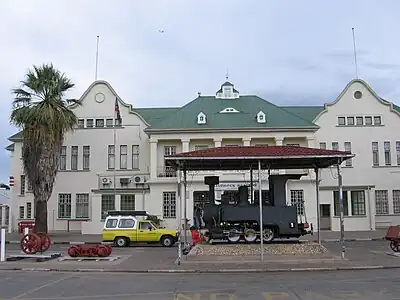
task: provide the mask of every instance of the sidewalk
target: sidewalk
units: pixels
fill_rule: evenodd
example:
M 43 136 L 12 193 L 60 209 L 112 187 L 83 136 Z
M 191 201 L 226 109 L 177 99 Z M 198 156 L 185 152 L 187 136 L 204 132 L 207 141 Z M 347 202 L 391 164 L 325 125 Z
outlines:
M 184 256 L 178 266 L 177 261 L 177 248 L 135 248 L 113 249 L 113 255 L 121 258 L 113 262 L 76 262 L 52 260 L 47 262 L 19 261 L 0 263 L 0 270 L 44 271 L 77 272 L 118 272 L 141 273 L 229 273 L 274 272 L 315 271 L 325 271 L 371 269 L 400 268 L 400 258 L 388 255 L 390 244 L 386 241 L 364 241 L 360 242 L 348 242 L 346 245 L 345 260 L 340 259 L 341 249 L 339 243 L 324 243 L 332 257 L 318 257 L 271 255 L 264 254 L 264 262 L 260 261 L 260 256 L 244 257 L 237 256 L 230 259 L 216 259 L 201 261 L 192 261 Z
M 51 238 L 53 244 L 79 244 L 86 243 L 84 244 L 101 243 L 102 240 L 101 234 L 95 235 L 86 234 L 82 234 L 74 232 L 54 232 L 49 234 Z M 383 240 L 387 230 L 377 230 L 375 231 L 353 231 L 345 232 L 345 241 L 372 241 Z M 329 242 L 340 241 L 340 232 L 325 231 L 321 231 L 320 235 L 323 242 Z M 16 232 L 10 234 L 6 234 L 6 243 L 13 244 L 19 244 L 22 235 Z M 317 242 L 317 234 L 315 231 L 314 235 L 307 235 L 300 238 L 301 241 L 312 241 Z M 190 235 L 188 232 L 188 240 L 190 240 Z

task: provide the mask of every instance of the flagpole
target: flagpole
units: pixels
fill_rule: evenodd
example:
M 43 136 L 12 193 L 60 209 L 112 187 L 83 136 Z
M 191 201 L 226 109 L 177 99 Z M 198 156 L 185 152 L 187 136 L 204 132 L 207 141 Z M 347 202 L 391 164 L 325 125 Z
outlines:
M 95 81 L 97 81 L 98 71 L 98 66 L 99 50 L 99 36 L 97 36 L 96 54 L 96 58 L 95 73 Z
M 117 123 L 116 116 L 116 107 L 114 107 L 114 118 L 113 135 L 114 153 L 114 171 L 113 175 L 114 187 L 114 201 L 116 201 L 116 169 L 117 163 L 116 152 L 117 154 L 116 147 L 116 121 Z M 118 101 L 116 97 L 116 102 Z

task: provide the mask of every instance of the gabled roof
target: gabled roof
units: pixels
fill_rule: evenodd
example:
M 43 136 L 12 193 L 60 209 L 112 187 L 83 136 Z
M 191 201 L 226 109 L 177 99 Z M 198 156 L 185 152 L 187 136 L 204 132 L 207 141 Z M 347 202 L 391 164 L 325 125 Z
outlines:
M 376 99 L 384 105 L 389 106 L 390 110 L 391 111 L 399 115 L 400 115 L 400 111 L 398 106 L 395 105 L 391 102 L 385 100 L 378 95 L 371 87 L 367 82 L 361 79 L 352 79 L 346 86 L 334 101 L 329 103 L 324 104 L 324 107 L 322 111 L 316 116 L 315 120 L 319 118 L 323 113 L 327 112 L 329 106 L 333 106 L 334 105 L 340 100 L 350 87 L 352 85 L 355 83 L 359 83 L 363 85 Z
M 187 170 L 232 170 L 257 169 L 259 161 L 264 169 L 268 168 L 273 169 L 297 169 L 302 168 L 306 169 L 321 168 L 325 168 L 342 162 L 355 156 L 349 152 L 313 148 L 286 146 L 241 146 L 239 147 L 219 147 L 181 153 L 165 157 L 166 164 L 176 169 L 180 167 Z
M 239 129 L 264 128 L 269 129 L 288 128 L 300 128 L 317 129 L 318 126 L 298 115 L 294 114 L 289 111 L 279 107 L 257 96 L 247 95 L 249 96 L 241 96 L 236 99 L 218 99 L 213 96 L 200 96 L 178 110 L 172 113 L 162 121 L 148 129 L 148 131 L 171 130 L 216 129 Z M 201 110 L 207 117 L 207 123 L 200 126 L 196 123 L 196 117 Z M 267 116 L 267 123 L 257 123 L 256 116 L 261 109 Z M 239 111 L 239 113 L 231 113 L 222 114 L 219 112 L 228 107 L 232 107 Z

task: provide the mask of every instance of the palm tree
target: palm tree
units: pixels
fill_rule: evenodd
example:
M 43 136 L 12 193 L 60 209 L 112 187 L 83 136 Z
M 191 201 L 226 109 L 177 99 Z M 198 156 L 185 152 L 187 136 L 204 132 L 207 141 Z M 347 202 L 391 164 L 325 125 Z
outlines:
M 78 101 L 65 98 L 65 93 L 74 86 L 70 79 L 50 64 L 44 64 L 40 66 L 35 66 L 27 72 L 25 80 L 21 81 L 21 87 L 11 90 L 14 96 L 13 107 L 10 119 L 11 123 L 22 129 L 23 138 L 22 155 L 24 170 L 28 180 L 32 184 L 34 199 L 36 232 L 48 232 L 47 219 L 47 202 L 51 196 L 58 169 L 58 157 L 66 132 L 73 130 L 77 122 L 77 118 L 69 105 Z

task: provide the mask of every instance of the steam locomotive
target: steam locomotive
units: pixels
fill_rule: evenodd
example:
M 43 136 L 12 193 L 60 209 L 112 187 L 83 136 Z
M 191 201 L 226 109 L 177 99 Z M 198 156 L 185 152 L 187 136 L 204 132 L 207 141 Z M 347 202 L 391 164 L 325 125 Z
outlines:
M 205 235 L 209 240 L 227 240 L 232 243 L 239 242 L 242 238 L 247 242 L 254 242 L 262 237 L 264 242 L 268 243 L 277 238 L 298 238 L 301 236 L 312 233 L 312 229 L 307 222 L 298 221 L 297 206 L 286 206 L 286 182 L 290 179 L 300 179 L 302 175 L 271 175 L 269 178 L 269 192 L 268 199 L 256 199 L 251 204 L 249 201 L 249 187 L 245 185 L 239 187 L 235 197 L 235 204 L 230 204 L 228 199 L 221 197 L 221 204 L 216 204 L 215 197 L 215 185 L 219 184 L 219 176 L 205 176 L 204 183 L 209 186 L 209 203 L 205 205 L 202 214 L 202 220 L 204 221 L 207 231 Z M 263 227 L 263 233 L 260 232 L 260 212 L 259 201 L 262 201 Z

